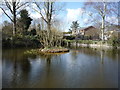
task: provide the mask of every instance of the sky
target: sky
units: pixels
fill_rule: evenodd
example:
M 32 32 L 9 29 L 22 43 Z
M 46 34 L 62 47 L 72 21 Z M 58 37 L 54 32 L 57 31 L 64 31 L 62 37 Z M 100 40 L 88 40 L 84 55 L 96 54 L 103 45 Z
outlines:
M 72 21 L 74 21 L 78 20 L 78 22 L 81 28 L 82 27 L 86 27 L 92 25 L 91 23 L 88 23 L 88 21 L 90 17 L 89 18 L 88 13 L 90 13 L 89 9 L 88 11 L 85 11 L 83 8 L 85 2 L 58 2 L 60 3 L 56 2 L 59 3 L 57 4 L 64 3 L 64 10 L 58 13 L 58 15 L 54 17 L 58 17 L 61 22 L 62 20 L 62 25 L 64 28 L 63 32 L 64 31 L 68 31 L 72 23 Z M 40 18 L 40 14 L 31 9 L 31 7 L 27 7 L 27 9 L 29 12 L 31 18 L 33 18 L 33 20 L 36 19 Z M 0 21 L 0 25 L 3 21 L 6 21 L 4 20 L 10 21 L 9 18 L 2 13 L 2 10 L 0 10 L 0 19 L 1 17 Z M 117 21 L 116 17 L 112 16 L 111 17 L 107 17 L 106 19 L 111 22 L 113 23 L 117 23 L 116 19 Z M 83 14 L 86 12 L 87 12 L 87 14 Z M 33 7 L 35 7 L 34 5 Z

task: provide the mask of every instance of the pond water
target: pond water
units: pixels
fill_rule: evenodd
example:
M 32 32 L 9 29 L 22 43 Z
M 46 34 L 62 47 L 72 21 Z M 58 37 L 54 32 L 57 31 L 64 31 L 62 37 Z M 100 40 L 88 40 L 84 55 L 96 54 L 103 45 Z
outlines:
M 41 55 L 26 55 L 25 56 L 24 51 L 29 49 L 3 49 L 2 54 L 2 69 L 3 71 L 2 76 L 3 74 L 2 81 L 2 87 L 5 88 L 61 88 L 110 88 L 117 88 L 118 86 L 118 61 L 120 50 L 104 50 L 100 49 L 82 48 L 78 48 L 76 49 L 70 49 L 70 52 L 61 54 Z

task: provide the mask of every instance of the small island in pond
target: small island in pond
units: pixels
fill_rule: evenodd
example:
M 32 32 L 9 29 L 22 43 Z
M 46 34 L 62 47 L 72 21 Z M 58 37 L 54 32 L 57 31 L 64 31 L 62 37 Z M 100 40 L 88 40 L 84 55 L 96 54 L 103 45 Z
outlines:
M 69 52 L 69 49 L 65 48 L 52 48 L 48 49 L 40 49 L 41 52 L 48 53 L 58 53 Z
M 45 48 L 41 49 L 43 48 L 37 49 L 33 49 L 25 51 L 24 54 L 31 55 L 45 54 L 49 53 L 47 54 L 51 53 L 49 54 L 59 54 L 69 52 L 70 50 L 66 48 L 60 47 L 55 47 L 53 48 Z

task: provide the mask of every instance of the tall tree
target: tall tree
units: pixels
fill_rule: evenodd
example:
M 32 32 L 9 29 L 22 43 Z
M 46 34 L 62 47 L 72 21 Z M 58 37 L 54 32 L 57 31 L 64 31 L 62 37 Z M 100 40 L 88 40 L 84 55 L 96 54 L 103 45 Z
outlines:
M 73 21 L 71 26 L 69 27 L 72 28 L 68 30 L 72 31 L 76 31 L 79 27 L 79 25 L 78 21 Z
M 45 42 L 46 40 L 46 45 L 44 46 L 49 46 L 50 45 L 51 47 L 54 35 L 53 37 L 52 33 L 52 26 L 55 16 L 53 18 L 53 15 L 55 15 L 59 12 L 58 11 L 62 10 L 62 7 L 57 7 L 55 1 L 53 0 L 46 0 L 46 2 L 34 2 L 35 6 L 36 4 L 37 9 L 35 8 L 33 8 L 35 11 L 39 13 L 41 18 L 43 19 L 47 26 L 47 32 L 46 30 L 47 34 L 46 32 L 47 36 L 44 38 L 46 38 Z
M 34 3 L 37 7 L 39 10 L 38 10 L 34 8 L 33 9 L 39 13 L 42 18 L 46 23 L 47 24 L 47 28 L 50 32 L 51 27 L 51 23 L 53 14 L 55 11 L 54 7 L 53 9 L 54 6 L 54 2 L 53 2 L 49 0 L 46 0 L 48 1 L 43 3 L 39 2 L 34 2 Z M 42 10 L 43 10 L 43 11 L 42 12 Z
M 39 10 L 38 10 L 34 8 L 33 9 L 38 12 L 44 21 L 47 25 L 47 35 L 46 40 L 47 38 L 46 42 L 46 46 L 48 46 L 48 43 L 51 43 L 50 37 L 51 39 L 50 35 L 51 31 L 51 24 L 52 20 L 53 12 L 55 12 L 53 6 L 54 6 L 54 2 L 53 2 L 49 0 L 46 1 L 48 2 L 42 2 L 44 3 L 40 2 L 34 2 L 34 3 L 37 7 Z M 48 39 L 49 37 L 49 41 Z M 43 11 L 42 12 L 42 10 L 43 10 Z
M 88 14 L 93 18 L 91 19 L 95 18 L 94 19 L 93 23 L 94 22 L 96 21 L 100 22 L 101 21 L 101 37 L 104 42 L 104 38 L 105 26 L 106 17 L 109 16 L 111 15 L 109 14 L 114 14 L 112 13 L 116 11 L 115 7 L 114 9 L 113 6 L 116 5 L 111 2 L 105 2 L 105 0 L 103 0 L 100 2 L 92 2 L 92 0 L 88 0 L 88 2 L 85 2 L 85 6 L 84 7 L 85 9 L 90 11 L 91 13 L 92 14 Z M 98 17 L 101 17 L 99 18 L 100 20 L 98 21 L 98 18 Z M 96 17 L 94 16 L 96 13 Z M 112 8 L 111 6 L 112 4 Z
M 27 31 L 30 25 L 32 20 L 29 16 L 28 11 L 25 9 L 24 9 L 20 11 L 20 17 L 18 21 L 18 23 L 21 23 L 19 24 L 23 31 L 23 35 L 26 35 L 27 33 Z
M 24 2 L 19 0 L 3 0 L 2 5 L 1 3 L 0 7 L 6 16 L 10 19 L 13 24 L 13 35 L 17 34 L 16 33 L 16 18 L 18 14 L 21 7 L 25 6 L 28 2 Z M 13 15 L 11 17 L 9 13 L 8 12 L 8 11 Z

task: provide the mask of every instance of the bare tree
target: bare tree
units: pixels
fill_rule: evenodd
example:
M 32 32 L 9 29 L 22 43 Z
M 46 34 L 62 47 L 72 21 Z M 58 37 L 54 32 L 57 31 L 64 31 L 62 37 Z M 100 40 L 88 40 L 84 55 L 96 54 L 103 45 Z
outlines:
M 61 5 L 56 5 L 56 4 L 55 0 L 46 0 L 46 2 L 34 2 L 35 6 L 36 4 L 37 9 L 35 8 L 33 8 L 35 11 L 39 13 L 41 18 L 45 21 L 47 25 L 47 29 L 50 30 L 51 28 L 52 22 L 54 22 L 54 20 L 55 16 L 53 18 L 53 15 L 57 15 L 63 8 L 64 6 L 64 4 L 60 6 Z
M 54 2 L 52 2 L 49 0 L 47 1 L 49 2 L 34 2 L 35 6 L 36 5 L 39 10 L 38 10 L 34 8 L 33 9 L 39 13 L 42 18 L 46 23 L 47 24 L 47 28 L 50 32 L 51 27 L 51 23 L 54 10 L 53 8 Z
M 53 38 L 54 40 L 54 35 L 52 31 L 53 31 L 52 28 L 54 21 L 55 16 L 54 15 L 58 14 L 58 11 L 62 10 L 62 7 L 56 7 L 56 2 L 54 1 L 48 0 L 45 2 L 33 2 L 35 6 L 36 4 L 37 9 L 35 8 L 33 8 L 35 11 L 39 13 L 41 18 L 43 19 L 47 26 L 47 31 L 43 33 L 46 33 L 47 34 L 46 37 L 44 37 L 45 40 L 43 41 L 46 41 L 46 44 L 44 45 L 48 46 L 52 46 Z
M 92 2 L 92 0 L 91 1 L 87 0 L 90 2 L 86 2 L 84 8 L 87 9 L 89 8 L 89 10 L 91 6 L 92 9 L 91 10 L 92 14 L 91 12 L 90 16 L 95 19 L 94 20 L 94 22 L 98 21 L 96 22 L 100 21 L 99 22 L 101 21 L 101 36 L 103 41 L 104 41 L 104 37 L 105 25 L 106 17 L 110 15 L 111 14 L 113 14 L 113 12 L 116 13 L 115 10 L 116 12 L 116 8 L 113 9 L 113 5 L 115 8 L 116 5 L 111 2 L 105 2 L 105 0 L 104 0 L 101 2 Z M 100 18 L 94 18 L 96 16 L 93 17 L 93 14 L 96 14 L 97 12 L 97 17 L 101 17 Z
M 6 16 L 10 19 L 13 24 L 13 35 L 17 34 L 16 33 L 16 18 L 19 12 L 19 9 L 27 4 L 29 2 L 25 2 L 18 0 L 3 0 L 2 5 L 1 3 L 0 7 Z M 12 15 L 11 17 L 7 11 L 9 11 Z
M 51 28 L 51 39 L 50 40 L 53 42 L 49 43 L 48 42 L 47 40 L 49 40 L 48 36 L 47 38 L 47 31 L 43 30 L 41 30 L 38 32 L 38 36 L 39 34 L 41 44 L 45 47 L 50 47 L 57 46 L 61 46 L 63 35 L 63 33 L 59 31 L 55 28 Z

